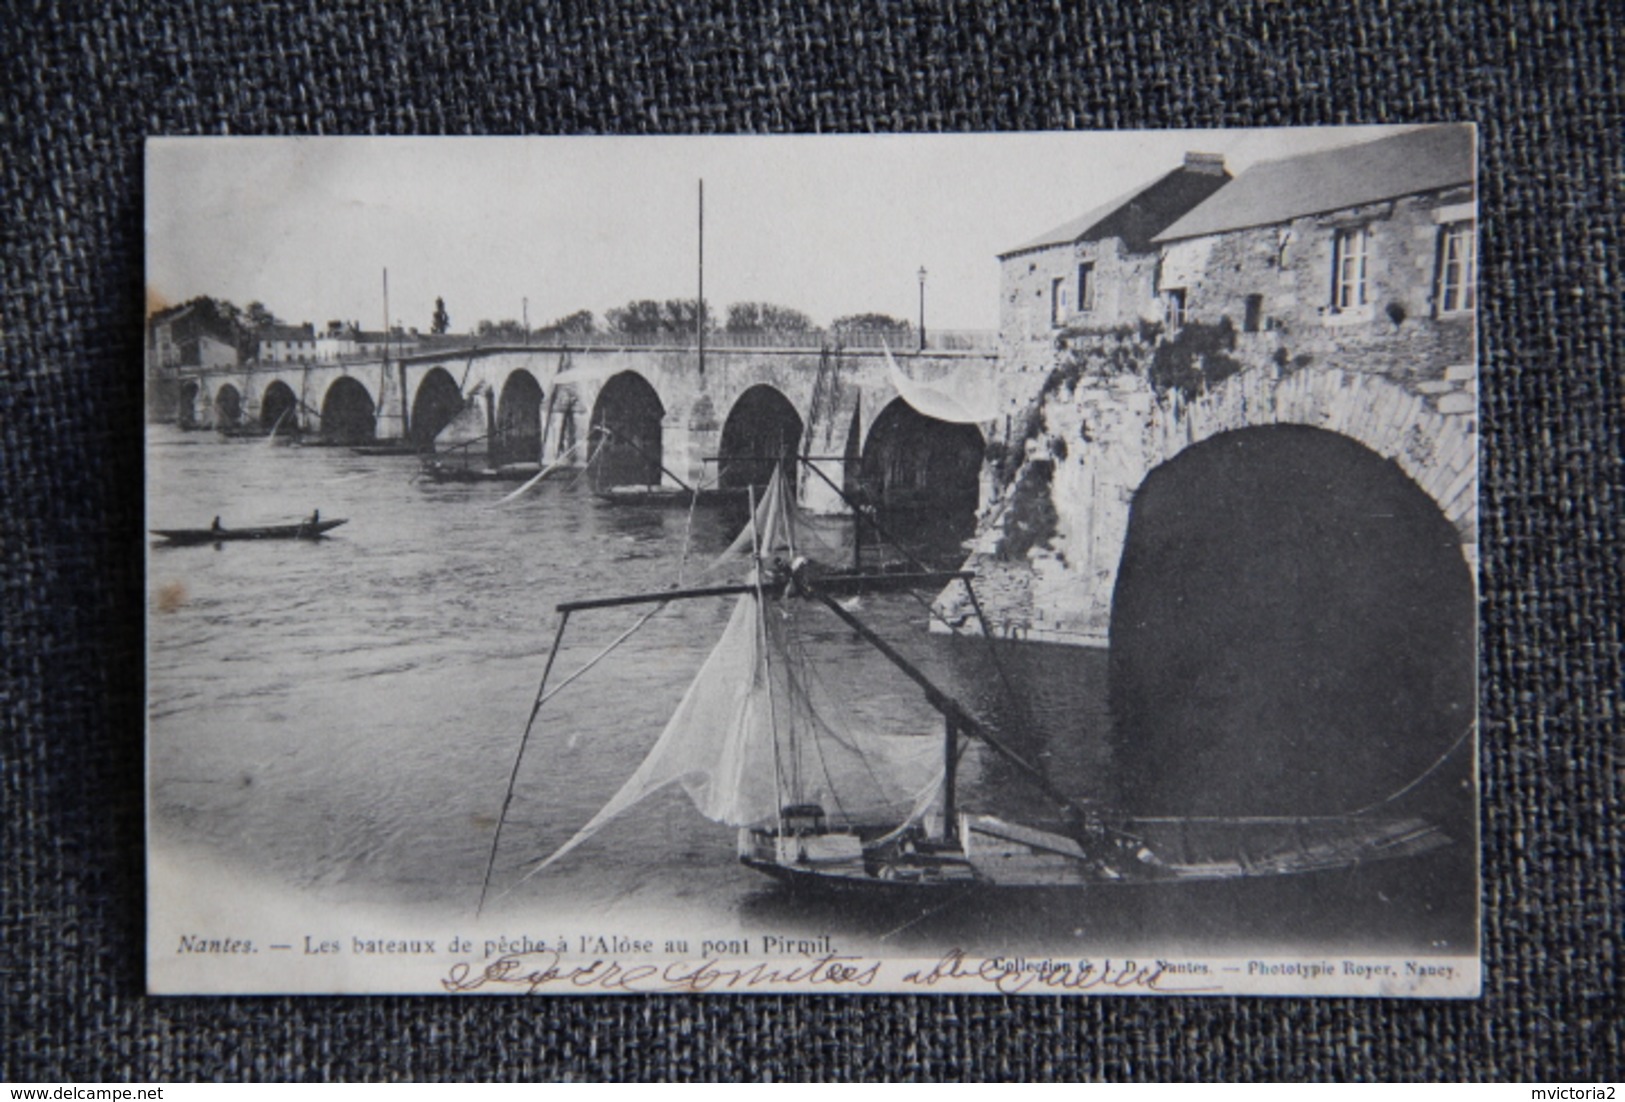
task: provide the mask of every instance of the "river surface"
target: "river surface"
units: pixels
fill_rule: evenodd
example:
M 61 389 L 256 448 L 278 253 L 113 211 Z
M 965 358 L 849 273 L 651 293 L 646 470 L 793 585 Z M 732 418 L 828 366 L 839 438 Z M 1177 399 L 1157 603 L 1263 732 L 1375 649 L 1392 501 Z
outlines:
M 363 457 L 343 448 L 291 447 L 156 426 L 148 428 L 149 527 L 249 526 L 309 516 L 348 519 L 328 540 L 149 548 L 149 837 L 154 853 L 262 886 L 318 913 L 356 908 L 467 916 L 479 899 L 498 815 L 563 601 L 738 580 L 738 567 L 703 573 L 736 533 L 740 518 L 717 509 L 642 508 L 604 504 L 570 478 L 551 479 L 512 504 L 496 505 L 513 484 L 440 485 L 419 480 L 414 457 Z M 1104 941 L 1205 951 L 1319 943 L 1442 952 L 1471 951 L 1476 908 L 1437 906 L 1439 882 L 1460 889 L 1461 858 L 1267 882 L 1122 889 L 1101 894 L 971 900 L 940 913 L 905 904 L 805 903 L 736 863 L 734 830 L 706 821 L 676 789 L 645 801 L 552 868 L 525 880 L 526 871 L 581 827 L 637 767 L 725 626 L 728 599 L 674 603 L 541 711 L 523 758 L 491 880 L 496 912 L 544 925 L 586 919 L 623 928 L 681 919 L 717 931 L 836 932 L 870 945 L 955 944 L 984 951 L 1062 949 Z M 859 614 L 942 684 L 1011 737 L 1067 793 L 1111 801 L 1111 734 L 1104 651 L 1005 644 L 997 652 L 1020 704 L 1012 704 L 982 640 L 928 633 L 925 605 L 908 595 L 865 596 Z M 923 714 L 919 692 L 833 618 L 817 642 L 859 718 L 893 724 Z M 962 768 L 962 806 L 1030 819 L 1051 814 L 1039 793 L 985 749 L 971 749 Z M 558 662 L 561 675 L 590 659 L 647 611 L 633 607 L 576 616 Z

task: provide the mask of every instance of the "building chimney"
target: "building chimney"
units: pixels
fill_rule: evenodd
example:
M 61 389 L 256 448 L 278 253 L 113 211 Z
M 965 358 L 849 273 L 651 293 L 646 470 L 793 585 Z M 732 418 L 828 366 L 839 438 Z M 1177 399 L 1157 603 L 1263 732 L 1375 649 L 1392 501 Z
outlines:
M 1184 167 L 1193 171 L 1206 174 L 1221 175 L 1226 173 L 1225 161 L 1223 153 L 1187 152 L 1184 159 Z

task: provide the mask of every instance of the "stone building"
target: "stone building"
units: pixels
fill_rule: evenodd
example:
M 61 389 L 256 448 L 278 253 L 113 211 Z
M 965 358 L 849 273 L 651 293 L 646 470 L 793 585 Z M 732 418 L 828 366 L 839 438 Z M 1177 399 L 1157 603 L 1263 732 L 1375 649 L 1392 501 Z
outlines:
M 223 367 L 237 365 L 238 356 L 231 324 L 211 308 L 200 308 L 199 303 L 189 303 L 176 309 L 155 315 L 149 323 L 149 353 L 155 366 L 162 368 L 185 366 Z
M 1162 252 L 1156 280 L 1162 315 L 1170 335 L 1186 324 L 1227 322 L 1236 334 L 1236 357 L 1248 362 L 1270 355 L 1283 364 L 1303 357 L 1436 384 L 1443 393 L 1446 370 L 1473 363 L 1476 262 L 1473 134 L 1470 126 L 1421 127 L 1384 139 L 1256 164 L 1154 237 Z M 1452 401 L 1467 409 L 1473 400 L 1465 393 Z
M 1099 645 L 1108 643 L 1133 509 L 1149 476 L 1206 440 L 1221 436 L 1238 447 L 1307 428 L 1355 442 L 1375 464 L 1390 460 L 1434 504 L 1465 567 L 1476 564 L 1476 268 L 1473 130 L 1455 125 L 1414 128 L 1383 139 L 1257 164 L 1235 178 L 1213 176 L 1206 192 L 1139 238 L 1110 232 L 1156 184 L 1005 254 L 1000 385 L 1003 421 L 991 427 L 982 509 L 970 567 L 978 572 L 995 632 L 1013 638 Z M 1077 299 L 1077 288 L 1092 282 L 1092 298 Z M 1204 158 L 1181 172 L 1212 168 Z
M 221 315 L 212 302 L 201 299 L 157 314 L 149 320 L 146 349 L 148 416 L 156 420 L 167 420 L 180 416 L 178 372 L 183 368 L 230 368 L 240 363 L 235 330 L 231 321 Z
M 1157 252 L 1154 238 L 1228 183 L 1231 178 L 1220 155 L 1190 153 L 1180 166 L 1001 255 L 1000 326 L 1004 354 L 1021 362 L 1047 360 L 1054 349 L 1057 331 L 1071 328 L 1104 328 L 1160 317 L 1156 288 Z

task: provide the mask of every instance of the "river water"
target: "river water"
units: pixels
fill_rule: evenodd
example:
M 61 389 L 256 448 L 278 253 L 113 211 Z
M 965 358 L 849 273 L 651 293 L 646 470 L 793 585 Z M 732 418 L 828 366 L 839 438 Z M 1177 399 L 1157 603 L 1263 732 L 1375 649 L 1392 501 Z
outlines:
M 471 914 L 479 898 L 498 813 L 555 627 L 557 602 L 666 588 L 676 582 L 735 582 L 739 569 L 701 574 L 733 537 L 740 519 L 721 511 L 609 506 L 569 478 L 549 480 L 512 504 L 496 505 L 512 484 L 440 485 L 418 480 L 414 457 L 362 457 L 342 448 L 290 447 L 149 427 L 149 527 L 247 526 L 309 516 L 348 519 L 328 540 L 149 548 L 149 840 L 154 853 L 261 886 L 318 914 L 354 908 L 450 916 Z M 733 830 L 704 820 L 678 790 L 647 800 L 545 873 L 523 880 L 526 869 L 569 838 L 616 791 L 646 753 L 728 619 L 728 600 L 675 603 L 541 711 L 521 767 L 491 881 L 497 913 L 543 925 L 589 919 L 621 930 L 682 920 L 711 931 L 830 932 L 871 945 L 954 944 L 985 951 L 1069 949 L 1102 941 L 1201 950 L 1322 942 L 1459 953 L 1472 944 L 1474 909 L 1432 907 L 1440 877 L 1459 885 L 1462 866 L 1403 863 L 1345 874 L 1228 884 L 1122 889 L 1097 896 L 973 900 L 939 914 L 894 904 L 803 903 L 737 863 Z M 998 651 L 1025 715 L 1016 742 L 1064 791 L 1110 801 L 1113 792 L 1104 651 L 1005 644 Z M 987 720 L 1013 730 L 1011 705 L 982 641 L 927 633 L 927 610 L 909 595 L 865 596 L 860 616 Z M 919 692 L 834 619 L 819 644 L 858 712 L 887 722 L 922 712 Z M 1041 795 L 979 747 L 963 765 L 962 805 L 1028 819 L 1048 813 Z M 646 611 L 634 608 L 576 616 L 558 663 L 563 673 L 592 657 Z

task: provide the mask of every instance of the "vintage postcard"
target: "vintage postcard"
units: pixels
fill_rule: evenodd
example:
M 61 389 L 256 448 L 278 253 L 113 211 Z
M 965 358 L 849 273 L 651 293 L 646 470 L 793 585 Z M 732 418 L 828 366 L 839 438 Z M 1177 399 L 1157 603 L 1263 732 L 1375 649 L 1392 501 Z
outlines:
M 923 136 L 469 139 L 158 138 L 147 145 L 148 978 L 154 993 L 739 994 L 753 992 L 1474 996 L 1480 991 L 1476 690 L 1477 430 L 1475 133 L 1469 125 Z

